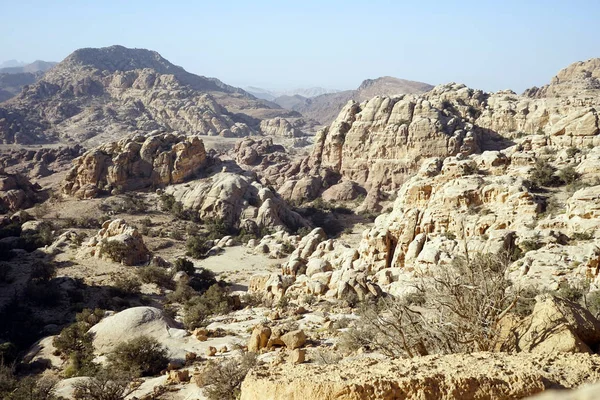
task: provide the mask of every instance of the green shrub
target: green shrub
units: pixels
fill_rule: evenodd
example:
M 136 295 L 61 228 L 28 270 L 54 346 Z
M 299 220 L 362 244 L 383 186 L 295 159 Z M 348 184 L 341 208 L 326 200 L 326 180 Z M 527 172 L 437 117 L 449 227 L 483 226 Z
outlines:
M 34 281 L 41 281 L 46 282 L 52 280 L 56 275 L 56 267 L 55 263 L 51 262 L 40 262 L 33 265 L 31 270 L 30 279 Z
M 212 248 L 212 242 L 209 242 L 205 237 L 199 236 L 190 236 L 186 242 L 186 250 L 187 250 L 186 254 L 194 258 L 199 259 L 204 258 L 206 253 Z
M 559 171 L 557 175 L 563 184 L 571 185 L 575 183 L 579 178 L 580 174 L 576 172 L 575 168 L 571 166 L 567 166 Z
M 591 232 L 577 232 L 573 233 L 570 237 L 571 240 L 579 241 L 583 241 L 592 240 L 594 237 L 595 232 L 593 231 Z
M 217 283 L 216 276 L 212 271 L 205 268 L 199 268 L 192 276 L 191 274 L 188 284 L 195 290 L 202 293 L 208 290 L 209 288 Z
M 160 287 L 172 287 L 172 274 L 166 269 L 161 267 L 155 266 L 145 266 L 137 269 L 137 274 L 140 279 L 143 283 L 151 283 L 155 284 Z
M 184 272 L 189 276 L 190 276 L 195 273 L 195 268 L 193 262 L 188 260 L 187 258 L 179 258 L 175 260 L 174 265 L 174 270 L 177 272 L 183 271 Z
M 134 376 L 128 372 L 107 368 L 102 368 L 93 376 L 86 380 L 75 383 L 75 398 L 79 400 L 125 400 L 130 394 L 134 392 L 136 387 L 131 385 L 130 383 Z
M 172 303 L 179 303 L 183 304 L 189 301 L 194 297 L 199 296 L 198 292 L 197 292 L 190 286 L 186 280 L 181 280 L 177 282 L 176 287 L 174 291 L 166 295 L 167 300 Z
M 551 186 L 555 186 L 558 180 L 555 174 L 556 170 L 547 160 L 537 159 L 534 167 L 530 175 L 530 180 L 536 187 Z
M 59 400 L 55 394 L 55 387 L 58 379 L 52 377 L 46 376 L 36 379 L 35 377 L 29 376 L 18 379 L 13 368 L 3 364 L 0 361 L 0 398 L 4 400 Z
M 129 372 L 138 376 L 150 376 L 158 374 L 161 370 L 165 369 L 168 363 L 168 354 L 166 349 L 154 338 L 147 336 L 141 336 L 124 343 L 121 343 L 109 354 L 107 358 L 111 367 L 117 370 Z
M 70 377 L 88 375 L 96 371 L 98 366 L 93 362 L 94 357 L 93 338 L 92 334 L 88 332 L 89 324 L 84 322 L 77 322 L 61 330 L 61 334 L 54 338 L 53 343 L 56 349 L 60 352 L 62 357 L 68 360 L 69 364 L 65 371 L 65 376 Z
M 115 262 L 121 263 L 125 259 L 126 259 L 129 254 L 129 250 L 126 244 L 122 242 L 114 240 L 108 241 L 106 240 L 101 243 L 101 251 L 106 254 L 109 258 Z
M 566 152 L 567 156 L 571 159 L 577 154 L 581 151 L 580 150 L 574 147 L 571 147 L 566 150 Z
M 203 326 L 211 315 L 218 314 L 224 314 L 231 311 L 233 308 L 233 299 L 227 295 L 226 291 L 217 284 L 213 284 L 206 292 L 200 296 L 193 297 L 184 307 L 184 324 L 188 330 L 194 329 Z
M 140 294 L 141 284 L 138 279 L 125 275 L 117 275 L 113 277 L 114 285 L 110 289 L 113 296 L 125 297 Z

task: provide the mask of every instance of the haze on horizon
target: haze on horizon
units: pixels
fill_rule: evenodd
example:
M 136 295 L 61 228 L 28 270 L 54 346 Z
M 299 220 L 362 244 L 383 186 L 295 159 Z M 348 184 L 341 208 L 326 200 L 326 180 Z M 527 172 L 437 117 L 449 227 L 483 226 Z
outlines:
M 339 89 L 355 89 L 362 80 L 386 75 L 434 84 L 459 81 L 471 87 L 492 91 L 510 89 L 520 92 L 531 86 L 545 84 L 561 69 L 574 62 L 600 56 L 597 40 L 600 28 L 596 21 L 600 13 L 600 2 L 575 0 L 568 3 L 556 0 L 542 1 L 461 1 L 459 5 L 444 1 L 414 2 L 377 0 L 368 2 L 348 1 L 307 1 L 291 4 L 265 0 L 252 2 L 139 1 L 119 2 L 112 0 L 97 2 L 31 0 L 1 4 L 5 19 L 0 29 L 0 62 L 12 59 L 59 61 L 78 48 L 119 45 L 155 50 L 170 61 L 193 73 L 217 78 L 228 84 L 243 87 L 252 86 L 278 90 L 317 86 Z

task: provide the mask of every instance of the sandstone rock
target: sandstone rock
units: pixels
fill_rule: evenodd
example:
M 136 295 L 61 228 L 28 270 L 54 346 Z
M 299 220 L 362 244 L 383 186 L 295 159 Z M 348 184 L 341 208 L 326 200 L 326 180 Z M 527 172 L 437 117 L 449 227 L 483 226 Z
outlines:
M 175 322 L 165 316 L 161 310 L 151 307 L 135 307 L 124 310 L 113 315 L 104 318 L 98 323 L 88 330 L 93 336 L 93 342 L 96 352 L 106 354 L 113 350 L 118 344 L 144 335 L 153 337 L 168 348 L 174 347 L 173 339 L 176 335 L 182 333 L 175 326 Z
M 190 375 L 188 370 L 171 370 L 168 374 L 166 384 L 168 385 L 185 383 L 190 381 Z
M 205 179 L 196 181 L 183 185 L 172 185 L 167 188 L 166 192 L 173 195 L 177 201 L 181 201 L 185 208 L 197 210 L 201 218 L 221 219 L 228 227 L 240 227 L 252 220 L 258 229 L 265 227 L 280 229 L 284 227 L 294 230 L 304 226 L 309 226 L 308 222 L 297 213 L 293 211 L 282 199 L 259 183 L 248 177 L 236 173 L 222 172 Z
M 227 85 L 215 79 L 194 75 L 162 58 L 158 53 L 143 49 L 132 49 L 119 46 L 112 47 L 79 49 L 70 55 L 35 83 L 26 87 L 21 93 L 0 109 L 0 138 L 3 143 L 20 143 L 24 144 L 41 143 L 59 139 L 88 144 L 97 144 L 134 132 L 150 133 L 154 130 L 173 129 L 194 134 L 242 137 L 257 132 L 238 120 L 251 121 L 284 117 L 295 123 L 299 115 L 278 107 L 273 107 L 238 88 Z
M 294 349 L 290 354 L 290 362 L 293 364 L 301 364 L 305 362 L 306 354 L 306 350 L 304 349 Z
M 303 330 L 296 330 L 287 333 L 281 336 L 281 339 L 288 349 L 292 350 L 297 349 L 303 346 L 306 342 L 306 336 Z
M 600 389 L 600 382 L 595 384 L 587 384 L 579 388 L 570 390 L 549 390 L 541 394 L 532 397 L 528 397 L 527 400 L 595 400 L 598 396 Z
M 531 316 L 520 322 L 512 328 L 504 346 L 509 349 L 547 354 L 559 352 L 569 352 L 574 353 L 591 352 L 590 348 L 596 348 L 600 342 L 600 322 L 587 310 L 577 304 L 547 295 L 536 298 L 536 304 Z
M 324 201 L 348 201 L 357 199 L 360 196 L 366 196 L 367 192 L 355 182 L 351 181 L 343 181 L 333 186 L 332 186 L 324 191 L 321 196 Z
M 265 120 L 261 121 L 260 128 L 263 133 L 267 135 L 278 137 L 297 137 L 304 136 L 303 132 L 296 128 L 287 120 L 283 118 L 273 118 L 275 119 Z
M 210 357 L 212 357 L 216 355 L 217 353 L 217 349 L 215 347 L 211 346 L 209 346 L 206 351 L 206 355 Z
M 268 342 L 271 335 L 271 329 L 266 326 L 260 325 L 255 327 L 252 333 L 251 337 L 248 342 L 248 351 L 253 352 L 258 352 L 262 349 L 267 347 Z

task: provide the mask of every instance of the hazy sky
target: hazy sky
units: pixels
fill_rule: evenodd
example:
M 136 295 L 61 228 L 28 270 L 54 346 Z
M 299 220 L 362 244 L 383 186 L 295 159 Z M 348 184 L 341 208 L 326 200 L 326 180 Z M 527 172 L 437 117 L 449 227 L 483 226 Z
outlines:
M 30 61 L 37 59 L 59 61 L 77 48 L 106 46 L 115 44 L 156 50 L 166 58 L 193 73 L 216 77 L 229 84 L 240 86 L 255 86 L 278 89 L 313 86 L 344 89 L 355 88 L 364 79 L 387 75 L 436 84 L 454 81 L 490 91 L 509 88 L 519 92 L 528 87 L 546 83 L 562 68 L 573 62 L 600 56 L 600 1 L 569 0 L 445 1 L 430 0 L 392 1 L 284 1 L 155 1 L 149 0 L 55 1 L 0 0 L 0 10 L 3 16 L 0 26 L 0 61 L 11 59 Z

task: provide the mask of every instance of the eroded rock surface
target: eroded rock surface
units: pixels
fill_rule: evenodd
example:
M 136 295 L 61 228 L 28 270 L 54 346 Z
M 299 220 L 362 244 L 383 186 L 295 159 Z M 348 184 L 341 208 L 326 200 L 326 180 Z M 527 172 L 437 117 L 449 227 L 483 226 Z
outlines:
M 265 365 L 252 370 L 242 384 L 241 400 L 318 400 L 367 400 L 400 398 L 405 399 L 435 400 L 476 399 L 487 398 L 506 400 L 534 395 L 554 386 L 569 388 L 576 387 L 585 382 L 599 379 L 600 358 L 595 355 L 548 355 L 488 353 L 474 353 L 439 356 L 419 357 L 407 360 L 346 359 L 335 365 L 302 364 L 298 365 L 284 364 L 273 366 Z M 543 368 L 549 365 L 553 368 Z

